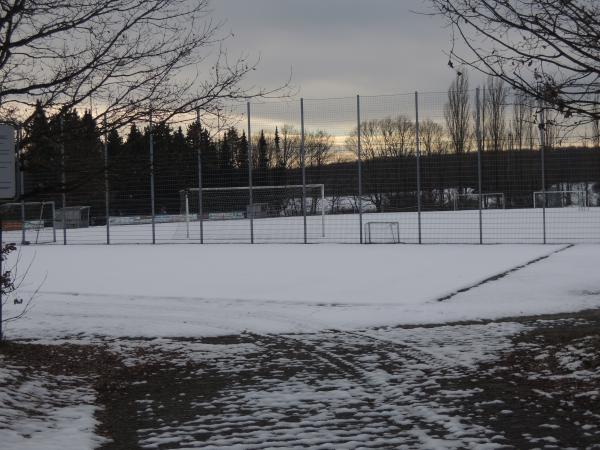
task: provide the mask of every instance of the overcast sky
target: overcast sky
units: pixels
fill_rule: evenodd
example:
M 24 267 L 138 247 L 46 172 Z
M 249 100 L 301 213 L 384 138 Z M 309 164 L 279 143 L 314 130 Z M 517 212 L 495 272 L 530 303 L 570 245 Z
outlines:
M 423 91 L 445 91 L 454 75 L 446 64 L 448 60 L 444 52 L 449 49 L 449 30 L 443 27 L 442 18 L 416 14 L 412 11 L 428 11 L 427 0 L 213 0 L 211 6 L 217 19 L 227 20 L 224 29 L 236 34 L 226 45 L 233 56 L 245 52 L 261 59 L 259 71 L 253 75 L 252 81 L 263 86 L 271 87 L 286 80 L 292 71 L 292 82 L 299 90 L 299 95 L 309 98 L 352 96 L 356 94 L 371 95 Z

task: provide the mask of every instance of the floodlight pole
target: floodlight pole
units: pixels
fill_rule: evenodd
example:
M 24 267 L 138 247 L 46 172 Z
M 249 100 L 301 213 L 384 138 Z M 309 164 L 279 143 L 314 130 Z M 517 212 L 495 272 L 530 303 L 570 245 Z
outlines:
M 204 242 L 204 236 L 203 213 L 203 192 L 202 163 L 201 139 L 202 139 L 201 129 L 200 114 L 200 108 L 197 108 L 196 112 L 197 128 L 197 148 L 198 180 L 198 214 L 200 230 L 200 243 L 203 244 Z
M 248 176 L 249 198 L 249 202 L 250 212 L 249 216 L 250 224 L 250 238 L 251 244 L 254 244 L 254 215 L 253 192 L 253 160 L 252 149 L 251 126 L 251 109 L 250 102 L 247 102 L 247 120 L 248 136 L 247 140 L 248 152 Z
M 416 151 L 416 159 L 417 181 L 417 193 L 418 223 L 418 243 L 422 245 L 422 219 L 421 215 L 422 211 L 421 186 L 421 164 L 420 141 L 419 114 L 419 107 L 418 92 L 415 92 L 415 129 Z
M 306 176 L 305 153 L 305 134 L 304 111 L 304 100 L 302 97 L 300 100 L 301 128 L 301 163 L 302 185 L 302 203 L 303 225 L 303 238 L 304 244 L 308 244 L 307 231 L 306 202 Z
M 482 199 L 483 201 L 482 192 L 482 151 L 481 118 L 480 92 L 480 88 L 476 88 L 476 126 L 477 152 L 478 174 L 478 205 L 479 227 L 479 243 L 483 245 L 483 233 L 482 210 Z
M 360 95 L 357 95 L 357 154 L 358 176 L 358 196 L 359 228 L 360 244 L 363 244 L 363 232 L 362 199 L 362 159 L 361 136 L 361 124 L 360 101 Z

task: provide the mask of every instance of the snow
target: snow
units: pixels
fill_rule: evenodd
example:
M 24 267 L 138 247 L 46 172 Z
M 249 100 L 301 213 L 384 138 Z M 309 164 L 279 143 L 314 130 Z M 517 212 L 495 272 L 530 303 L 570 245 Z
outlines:
M 346 448 L 413 445 L 417 448 L 504 448 L 504 439 L 491 427 L 479 425 L 459 410 L 462 401 L 478 397 L 482 389 L 470 387 L 442 387 L 447 380 L 479 375 L 479 365 L 493 362 L 514 345 L 512 338 L 529 328 L 514 321 L 412 328 L 374 328 L 381 325 L 431 324 L 573 311 L 600 307 L 600 246 L 520 245 L 365 246 L 324 244 L 307 246 L 291 245 L 25 246 L 8 263 L 13 264 L 19 257 L 19 275 L 24 276 L 20 296 L 34 295 L 33 307 L 23 319 L 7 324 L 7 337 L 56 344 L 70 341 L 107 344 L 130 364 L 136 364 L 133 348 L 140 345 L 169 356 L 171 365 L 185 367 L 188 361 L 204 364 L 230 377 L 247 369 L 270 345 L 269 360 L 276 369 L 307 363 L 276 352 L 277 348 L 314 349 L 312 364 L 321 365 L 315 374 L 308 368 L 283 381 L 275 369 L 249 385 L 229 386 L 216 398 L 203 401 L 178 394 L 202 413 L 184 420 L 136 430 L 142 448 L 211 446 L 215 448 L 262 448 L 280 445 Z M 23 370 L 0 361 L 0 447 L 13 450 L 46 449 L 93 449 L 103 444 L 94 432 L 97 425 L 94 392 L 73 378 L 34 373 L 22 382 Z M 555 356 L 564 373 L 551 376 L 578 380 L 597 379 L 598 373 L 584 370 L 581 362 L 591 357 L 583 338 Z M 172 338 L 238 334 L 246 331 L 257 333 L 254 343 L 214 344 Z M 136 403 L 139 416 L 160 418 L 162 405 L 150 399 Z M 487 401 L 497 405 L 498 415 L 516 415 L 499 400 Z M 17 315 L 23 306 L 6 302 L 5 315 Z M 550 426 L 536 442 L 553 442 Z M 542 349 L 524 342 L 523 349 L 542 355 Z M 191 431 L 208 434 L 208 441 L 196 441 Z M 581 395 L 594 400 L 597 390 L 588 389 Z M 365 341 L 371 343 L 373 353 L 364 354 Z M 358 425 L 347 428 L 349 415 Z M 292 415 L 301 422 L 281 420 Z
M 39 288 L 27 317 L 8 326 L 9 337 L 57 338 L 76 335 L 169 337 L 235 334 L 245 330 L 257 332 L 300 332 L 330 328 L 349 329 L 380 325 L 437 323 L 572 311 L 600 306 L 600 281 L 597 276 L 600 254 L 598 245 L 580 245 L 555 253 L 562 246 L 522 245 L 476 246 L 463 245 L 419 246 L 370 246 L 348 245 L 290 246 L 284 245 L 120 246 L 53 246 L 21 247 L 21 267 L 30 266 L 20 295 L 30 294 Z M 437 300 L 545 255 L 551 256 L 499 279 L 461 293 L 441 302 Z M 17 314 L 21 306 L 8 303 L 6 316 Z
M 487 244 L 512 243 L 543 243 L 543 209 L 492 209 L 482 211 L 482 241 Z M 600 207 L 546 208 L 546 237 L 548 243 L 600 243 Z M 476 209 L 455 211 L 424 211 L 421 216 L 423 243 L 468 244 L 479 244 L 479 213 Z M 307 216 L 307 234 L 309 243 L 359 243 L 360 222 L 358 214 L 325 214 L 325 236 L 322 235 L 322 215 Z M 255 243 L 302 243 L 304 238 L 304 225 L 302 216 L 263 218 L 254 220 Z M 250 243 L 250 223 L 248 219 L 235 220 L 206 220 L 203 225 L 205 243 Z M 400 240 L 405 243 L 418 243 L 418 216 L 415 211 L 399 212 L 363 213 L 363 224 L 370 222 L 398 222 L 400 227 Z M 190 221 L 188 226 L 185 221 L 169 223 L 157 223 L 155 231 L 157 243 L 175 243 L 200 242 L 200 227 L 198 221 Z M 150 224 L 134 225 L 112 225 L 110 229 L 112 243 L 128 244 L 152 242 L 152 228 Z M 66 234 L 68 243 L 89 244 L 106 242 L 106 229 L 103 225 L 81 229 L 68 229 Z M 51 228 L 40 230 L 29 230 L 26 234 L 26 241 L 42 243 L 54 242 L 54 234 Z M 21 242 L 21 231 L 10 231 L 5 233 L 5 239 L 17 242 Z M 390 229 L 380 229 L 377 241 L 392 239 Z M 56 240 L 60 245 L 63 241 L 63 230 L 56 230 Z
M 267 348 L 273 367 L 285 365 L 293 369 L 290 378 L 268 371 L 268 379 L 256 374 L 251 383 L 232 383 L 222 390 L 217 397 L 210 396 L 192 403 L 200 414 L 189 414 L 183 421 L 138 430 L 141 447 L 150 448 L 178 441 L 183 448 L 305 448 L 504 448 L 494 442 L 500 438 L 494 430 L 480 425 L 460 409 L 461 402 L 482 393 L 481 389 L 446 389 L 442 386 L 451 379 L 479 376 L 478 363 L 494 360 L 512 345 L 510 338 L 528 328 L 519 324 L 507 322 L 490 324 L 407 329 L 393 328 L 368 332 L 330 332 L 272 336 L 266 337 L 263 346 L 270 338 L 274 348 Z M 238 367 L 246 365 L 253 356 L 241 347 L 241 354 L 205 355 L 204 364 L 208 369 L 217 364 L 220 373 L 234 374 Z M 287 346 L 300 349 L 313 348 L 313 359 L 307 367 L 301 358 L 288 362 L 280 350 Z M 443 355 L 447 346 L 450 358 L 455 353 L 468 355 L 459 365 Z M 160 416 L 160 405 L 152 404 L 144 412 L 150 417 Z M 368 340 L 372 343 L 368 350 L 381 358 L 361 358 Z M 207 435 L 201 442 L 196 442 L 190 430 Z M 150 341 L 147 345 L 162 349 L 164 342 Z M 181 358 L 196 359 L 181 348 Z M 185 361 L 178 361 L 179 366 L 185 367 Z M 260 352 L 253 358 L 260 358 Z
M 98 407 L 94 405 L 95 394 L 91 389 L 80 387 L 75 377 L 58 377 L 40 373 L 29 375 L 26 381 L 22 380 L 23 375 L 19 368 L 7 366 L 0 356 L 0 448 L 9 450 L 34 450 L 43 449 L 48 450 L 89 449 L 96 448 L 105 441 L 94 434 L 97 423 L 94 415 Z

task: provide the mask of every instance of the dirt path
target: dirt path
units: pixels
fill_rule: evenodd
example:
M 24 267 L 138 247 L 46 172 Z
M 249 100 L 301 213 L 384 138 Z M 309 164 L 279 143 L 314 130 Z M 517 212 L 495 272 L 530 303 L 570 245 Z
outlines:
M 99 341 L 94 345 L 39 346 L 26 343 L 3 345 L 0 350 L 6 365 L 19 368 L 20 378 L 11 385 L 0 383 L 0 394 L 44 372 L 48 377 L 70 377 L 96 393 L 98 433 L 109 439 L 101 449 L 257 448 L 600 448 L 600 311 L 590 311 L 578 314 L 425 327 L 392 327 L 346 332 L 332 330 L 319 333 L 287 335 L 243 335 L 209 339 Z M 11 418 L 0 416 L 0 431 L 11 426 Z M 51 388 L 60 390 L 60 382 Z

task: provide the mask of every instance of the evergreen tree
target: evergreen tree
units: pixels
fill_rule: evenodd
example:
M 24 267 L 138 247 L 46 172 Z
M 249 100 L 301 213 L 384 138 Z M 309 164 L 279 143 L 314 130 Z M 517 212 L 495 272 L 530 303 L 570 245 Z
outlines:
M 244 131 L 241 137 L 238 142 L 236 152 L 236 167 L 241 170 L 245 172 L 248 170 L 248 142 Z
M 219 168 L 223 171 L 231 171 L 234 167 L 234 161 L 235 151 L 237 147 L 239 138 L 237 131 L 234 127 L 231 127 L 225 134 L 220 144 L 219 159 Z
M 258 142 L 258 146 L 257 150 L 258 156 L 258 169 L 265 173 L 269 166 L 268 146 L 263 129 L 261 132 Z
M 60 181 L 61 156 L 59 144 L 56 140 L 45 112 L 40 103 L 38 102 L 33 113 L 33 117 L 25 131 L 26 137 L 23 143 L 23 152 L 21 156 L 21 162 L 24 175 L 25 195 L 34 195 L 39 192 L 43 192 L 47 194 L 39 199 L 49 200 L 53 198 L 53 194 L 61 192 Z

